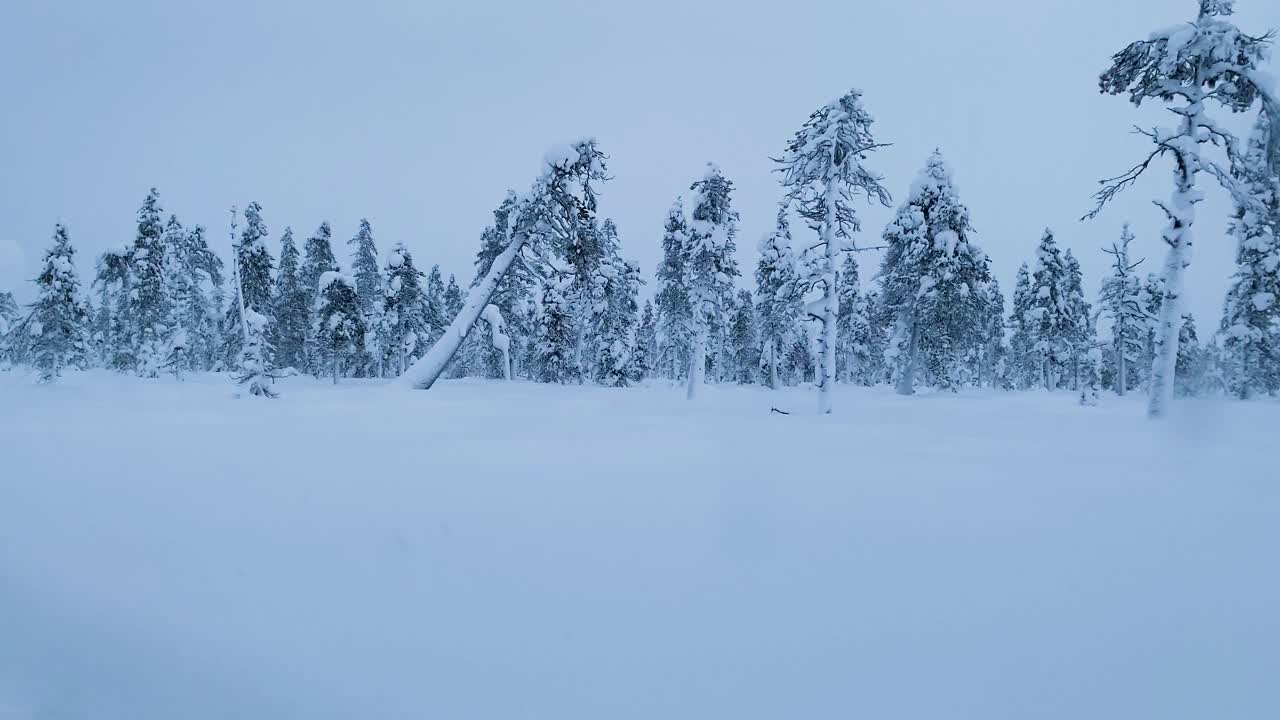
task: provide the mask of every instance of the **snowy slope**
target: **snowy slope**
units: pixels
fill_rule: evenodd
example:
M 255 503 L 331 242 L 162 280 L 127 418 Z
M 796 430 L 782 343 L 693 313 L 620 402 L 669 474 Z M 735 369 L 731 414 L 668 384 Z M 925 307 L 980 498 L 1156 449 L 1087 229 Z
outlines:
M 772 403 L 809 414 L 813 392 L 712 387 L 692 406 L 672 387 L 619 390 L 445 381 L 429 392 L 289 378 L 278 401 L 232 400 L 226 379 L 203 377 L 181 385 L 92 372 L 41 388 L 14 373 L 0 377 L 0 718 L 671 718 L 1280 718 L 1280 570 L 1280 480 L 1274 459 L 1280 404 L 1185 401 L 1165 423 L 1144 422 L 1141 397 L 1080 409 L 1066 393 L 894 396 L 886 389 L 839 388 L 834 417 L 769 414 Z

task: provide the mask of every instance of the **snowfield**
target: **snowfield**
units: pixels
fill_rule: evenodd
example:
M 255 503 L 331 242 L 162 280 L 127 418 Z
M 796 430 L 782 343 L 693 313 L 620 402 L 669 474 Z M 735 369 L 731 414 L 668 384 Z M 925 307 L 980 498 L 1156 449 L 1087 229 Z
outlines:
M 708 386 L 694 404 L 668 385 L 626 390 L 475 381 L 440 382 L 431 392 L 353 381 L 335 387 L 304 377 L 280 382 L 281 400 L 235 399 L 225 376 L 149 382 L 102 372 L 71 374 L 52 387 L 11 371 L 0 380 L 0 719 L 448 718 L 663 719 L 951 718 L 1004 719 L 1280 718 L 1280 472 L 1276 461 L 1280 403 L 1179 400 L 1166 422 L 1146 422 L 1141 395 L 1082 409 L 1069 392 L 893 395 L 889 389 L 837 388 L 834 416 L 816 416 L 814 391 Z

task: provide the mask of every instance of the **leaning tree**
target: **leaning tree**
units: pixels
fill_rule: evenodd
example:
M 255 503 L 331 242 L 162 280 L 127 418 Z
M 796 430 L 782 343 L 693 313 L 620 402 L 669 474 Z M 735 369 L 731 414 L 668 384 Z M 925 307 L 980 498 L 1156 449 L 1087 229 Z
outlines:
M 545 275 L 564 274 L 562 257 L 566 248 L 583 232 L 592 227 L 596 212 L 596 199 L 593 184 L 607 179 L 604 155 L 599 150 L 594 139 L 585 139 L 547 153 L 540 175 L 527 193 L 516 197 L 510 212 L 505 249 L 494 258 L 483 280 L 472 287 L 460 311 L 427 353 L 403 374 L 399 382 L 412 388 L 429 389 L 440 376 L 459 349 L 472 326 L 480 319 L 503 277 L 518 256 L 522 257 L 526 265 Z
M 1198 173 L 1206 171 L 1239 200 L 1243 193 L 1230 171 L 1240 160 L 1235 137 L 1206 113 L 1206 106 L 1213 102 L 1234 113 L 1248 110 L 1260 96 L 1270 113 L 1280 112 L 1273 90 L 1258 68 L 1267 57 L 1271 34 L 1255 37 L 1242 33 L 1228 18 L 1233 12 L 1233 0 L 1200 0 L 1198 16 L 1194 21 L 1154 33 L 1146 40 L 1135 41 L 1113 56 L 1113 65 L 1100 76 L 1100 90 L 1105 94 L 1127 94 L 1135 107 L 1150 99 L 1164 102 L 1179 120 L 1176 127 L 1137 128 L 1137 132 L 1149 138 L 1154 146 L 1143 160 L 1119 176 L 1102 181 L 1102 188 L 1095 194 L 1096 206 L 1085 218 L 1094 218 L 1114 196 L 1135 182 L 1157 158 L 1169 156 L 1174 162 L 1174 189 L 1169 202 L 1156 202 L 1169 220 L 1161 235 L 1169 248 L 1164 267 L 1163 296 L 1157 326 L 1158 349 L 1153 363 L 1148 415 L 1153 418 L 1165 415 L 1173 396 L 1177 349 L 1183 314 L 1184 271 L 1189 264 L 1195 208 L 1204 196 L 1196 187 Z M 1229 164 L 1223 165 L 1205 153 L 1205 146 L 1222 149 Z

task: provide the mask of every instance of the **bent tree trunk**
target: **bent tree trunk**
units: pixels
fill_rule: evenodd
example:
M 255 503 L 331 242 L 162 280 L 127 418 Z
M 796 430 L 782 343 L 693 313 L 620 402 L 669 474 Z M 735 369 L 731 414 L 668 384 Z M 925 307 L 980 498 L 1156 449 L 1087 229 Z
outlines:
M 418 389 L 429 389 L 444 371 L 450 361 L 457 352 L 471 327 L 475 324 L 488 304 L 499 283 L 528 239 L 527 232 L 515 234 L 506 248 L 493 262 L 483 281 L 469 291 L 466 302 L 458 315 L 423 357 L 406 370 L 399 380 L 401 385 Z

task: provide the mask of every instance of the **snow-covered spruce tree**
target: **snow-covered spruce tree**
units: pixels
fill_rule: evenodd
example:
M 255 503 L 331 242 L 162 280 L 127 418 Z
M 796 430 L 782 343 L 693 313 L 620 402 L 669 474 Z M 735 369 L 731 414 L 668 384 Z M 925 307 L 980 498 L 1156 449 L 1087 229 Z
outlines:
M 382 276 L 379 266 L 377 249 L 369 220 L 362 217 L 357 234 L 348 241 L 348 245 L 353 247 L 352 264 L 352 272 L 358 292 L 359 305 L 366 321 L 375 317 L 381 308 L 381 300 L 383 296 Z
M 663 258 L 656 272 L 656 291 L 655 296 L 659 352 L 657 366 L 662 376 L 672 380 L 682 380 L 690 365 L 689 356 L 691 351 L 693 321 L 685 268 L 687 261 L 687 236 L 682 200 L 678 196 L 666 216 L 662 243 Z
M 231 304 L 224 326 L 229 330 L 226 334 L 225 353 L 229 360 L 238 359 L 243 349 L 243 334 L 239 316 L 241 305 L 252 310 L 265 319 L 266 334 L 261 341 L 265 353 L 262 359 L 267 369 L 273 368 L 272 360 L 274 351 L 270 347 L 272 315 L 273 260 L 265 244 L 267 229 L 261 217 L 261 205 L 252 201 L 244 211 L 245 225 L 234 251 L 238 268 L 240 302 Z
M 788 202 L 817 234 L 817 240 L 797 254 L 798 290 L 801 297 L 821 292 L 821 299 L 806 306 L 807 314 L 823 322 L 820 336 L 819 413 L 830 413 L 836 373 L 836 356 L 838 297 L 837 278 L 840 253 L 857 249 L 852 236 L 861 227 L 852 205 L 855 196 L 863 195 L 888 207 L 891 201 L 889 193 L 881 184 L 880 177 L 863 166 L 866 155 L 884 145 L 875 141 L 871 133 L 872 116 L 862 106 L 860 90 L 852 90 L 840 98 L 816 110 L 788 144 L 783 156 L 777 160 Z
M 1177 356 L 1176 393 L 1181 396 L 1192 396 L 1199 395 L 1203 392 L 1205 381 L 1205 356 L 1200 344 L 1193 316 L 1188 312 L 1183 318 L 1179 340 Z
M 633 381 L 642 382 L 654 376 L 658 354 L 657 329 L 657 321 L 654 306 L 651 300 L 646 299 L 636 334 L 633 368 Z
M 184 255 L 188 234 L 182 227 L 175 216 L 171 216 L 167 225 L 163 245 L 163 269 L 164 305 L 165 309 L 163 345 L 164 355 L 161 367 L 170 372 L 181 382 L 183 370 L 192 369 L 191 336 L 186 323 L 188 311 L 199 299 L 195 297 L 200 290 L 184 261 Z
M 101 290 L 98 315 L 95 319 L 95 334 L 101 334 L 96 340 L 104 366 L 121 372 L 132 372 L 136 365 L 136 356 L 133 344 L 134 331 L 132 293 L 133 274 L 132 267 L 132 246 L 127 246 L 120 249 L 108 251 L 101 255 L 97 263 L 97 273 L 93 284 Z
M 836 375 L 837 381 L 849 383 L 856 373 L 859 362 L 855 323 L 858 319 L 857 311 L 861 302 L 859 268 L 854 254 L 846 254 L 837 278 L 838 297 L 836 359 Z
M 569 305 L 564 295 L 571 286 L 571 280 L 566 279 L 560 280 L 552 278 L 542 281 L 534 334 L 535 362 L 533 367 L 535 380 L 546 383 L 577 383 L 581 377 L 581 371 L 577 363 L 576 340 L 571 322 Z
M 1227 369 L 1226 378 L 1230 393 L 1242 399 L 1280 391 L 1280 174 L 1269 161 L 1269 148 L 1280 141 L 1280 132 L 1274 131 L 1269 115 L 1260 113 L 1239 163 L 1233 170 L 1239 191 L 1232 231 L 1237 240 L 1236 269 L 1226 299 L 1222 324 L 1223 346 Z
M 789 349 L 788 338 L 801 313 L 801 301 L 798 296 L 795 262 L 791 247 L 791 236 L 785 207 L 781 207 L 778 213 L 775 230 L 762 238 L 758 247 L 760 256 L 755 273 L 757 325 L 762 346 L 762 365 L 767 384 L 772 389 L 779 388 L 779 367 Z
M 164 279 L 167 334 L 165 338 L 166 366 L 171 370 L 208 370 L 214 368 L 216 352 L 222 340 L 219 333 L 218 320 L 221 310 L 222 261 L 208 246 L 201 225 L 185 231 L 172 217 L 164 235 Z M 94 332 L 106 337 L 110 323 L 108 315 L 110 279 L 116 274 L 105 270 L 114 254 L 108 253 L 100 261 L 99 281 L 103 288 L 103 298 Z
M 935 151 L 913 184 L 906 202 L 901 206 L 883 236 L 887 249 L 880 273 L 884 309 L 893 316 L 893 329 L 886 354 L 893 368 L 898 393 L 913 394 L 916 370 L 923 365 L 933 383 L 951 390 L 959 384 L 958 372 L 965 358 L 981 341 L 982 321 L 986 312 L 985 285 L 991 280 L 986 255 L 970 240 L 971 228 L 967 209 L 960 201 L 941 153 Z
M 1094 314 L 1085 320 L 1085 326 L 1080 332 L 1085 341 L 1078 346 L 1079 354 L 1076 370 L 1076 381 L 1079 394 L 1079 403 L 1084 406 L 1097 406 L 1101 379 L 1101 372 L 1102 355 L 1101 346 L 1097 341 L 1096 321 L 1098 316 Z
M 383 306 L 379 314 L 383 325 L 382 335 L 385 340 L 386 362 L 395 376 L 399 376 L 419 354 L 430 333 L 426 316 L 421 281 L 423 275 L 414 265 L 411 253 L 402 243 L 398 243 L 387 258 L 386 267 L 387 284 Z
M 444 300 L 445 286 L 439 265 L 433 265 L 426 279 L 423 301 L 423 314 L 430 333 L 422 347 L 427 348 L 434 344 L 451 321 L 447 313 Z
M 637 264 L 614 256 L 610 261 L 597 268 L 600 308 L 593 315 L 593 328 L 595 357 L 593 361 L 594 379 L 596 383 L 616 387 L 626 387 L 635 377 L 634 367 L 639 288 L 642 282 Z
M 985 310 L 981 321 L 980 339 L 975 358 L 975 380 L 979 386 L 999 387 L 1004 376 L 1007 351 L 1004 344 L 1005 316 L 1005 300 L 997 280 L 993 277 L 984 289 L 985 299 Z
M 65 225 L 57 224 L 53 238 L 54 244 L 45 254 L 43 269 L 37 279 L 37 299 L 30 307 L 30 315 L 25 328 L 30 345 L 30 356 L 43 382 L 52 382 L 60 376 L 63 369 L 83 356 L 86 350 L 84 341 L 88 315 L 79 293 L 79 279 L 74 266 L 74 249 L 70 243 Z
M 1161 236 L 1169 248 L 1163 272 L 1163 296 L 1157 326 L 1159 352 L 1152 367 L 1148 415 L 1153 418 L 1165 415 L 1174 393 L 1177 347 L 1183 310 L 1184 272 L 1190 261 L 1195 206 L 1204 196 L 1196 187 L 1199 172 L 1207 170 L 1236 197 L 1242 196 L 1231 174 L 1203 152 L 1205 144 L 1224 149 L 1228 160 L 1237 165 L 1235 137 L 1206 114 L 1210 101 L 1232 112 L 1247 111 L 1259 97 L 1259 66 L 1267 59 L 1270 36 L 1255 37 L 1244 34 L 1228 20 L 1233 11 L 1234 0 L 1200 0 L 1196 20 L 1154 33 L 1145 40 L 1135 41 L 1113 56 L 1113 65 L 1100 76 L 1100 91 L 1106 94 L 1126 94 L 1135 106 L 1152 99 L 1174 104 L 1170 109 L 1181 119 L 1177 127 L 1138 130 L 1152 140 L 1154 148 L 1142 161 L 1123 174 L 1102 182 L 1095 209 L 1086 217 L 1093 217 L 1119 192 L 1133 183 L 1159 157 L 1169 155 L 1174 162 L 1174 190 L 1169 203 L 1157 202 L 1169 221 Z
M 685 246 L 686 254 L 685 275 L 692 315 L 692 338 L 687 390 L 687 399 L 694 400 L 704 380 L 708 354 L 708 339 L 713 328 L 727 324 L 727 312 L 733 298 L 733 279 L 739 275 L 735 258 L 738 215 L 731 207 L 732 183 L 724 177 L 716 165 L 709 163 L 705 176 L 690 186 L 692 211 L 685 220 Z
M 303 262 L 299 272 L 300 283 L 307 310 L 307 335 L 304 342 L 304 369 L 317 377 L 330 367 L 327 345 L 317 341 L 313 334 L 320 278 L 326 273 L 337 269 L 338 265 L 332 249 L 332 233 L 330 224 L 326 221 L 321 223 L 315 232 L 306 242 L 304 249 Z
M 1143 260 L 1132 261 L 1128 249 L 1134 238 L 1127 222 L 1121 233 L 1120 242 L 1103 251 L 1113 258 L 1111 275 L 1104 280 L 1100 300 L 1103 311 L 1111 321 L 1112 337 L 1110 353 L 1115 364 L 1114 390 L 1123 397 L 1133 385 L 1134 374 L 1130 372 L 1132 366 L 1143 354 L 1147 333 L 1152 323 L 1142 302 L 1142 289 L 1140 280 L 1134 271 Z
M 382 324 L 379 316 L 383 302 L 383 278 L 379 266 L 378 253 L 369 220 L 362 218 L 356 235 L 347 242 L 354 248 L 352 256 L 352 273 L 356 284 L 360 308 L 364 318 L 366 328 L 370 330 L 365 339 L 367 346 L 359 351 L 366 357 L 361 358 L 358 375 L 382 375 L 384 370 L 384 352 L 381 346 L 383 339 L 380 334 Z
M 1066 373 L 1064 369 L 1069 357 L 1070 325 L 1067 304 L 1063 294 L 1067 281 L 1067 269 L 1051 230 L 1046 228 L 1038 247 L 1035 268 L 1032 278 L 1028 316 L 1035 340 L 1034 349 L 1040 385 L 1048 390 L 1057 389 Z
M 732 380 L 740 384 L 754 384 L 758 381 L 761 351 L 755 327 L 754 306 L 752 295 L 749 291 L 741 290 L 738 294 L 736 305 L 730 324 L 730 346 L 732 354 Z
M 855 311 L 853 326 L 854 353 L 857 360 L 851 381 L 864 386 L 872 386 L 884 383 L 887 378 L 887 371 L 884 359 L 888 340 L 888 327 L 881 321 L 885 313 L 881 308 L 881 296 L 879 291 L 872 290 L 863 294 Z
M 275 365 L 281 368 L 303 369 L 305 365 L 305 345 L 310 321 L 311 309 L 307 304 L 308 298 L 303 286 L 300 267 L 300 254 L 293 239 L 293 233 L 291 227 L 286 227 L 281 237 L 281 248 L 273 295 L 275 320 L 272 337 L 275 350 Z
M 11 291 L 0 291 L 0 369 L 7 369 L 16 363 L 16 355 L 15 346 L 18 334 L 16 330 L 19 323 L 20 310 Z
M 1039 363 L 1035 352 L 1036 336 L 1036 324 L 1032 321 L 1033 300 L 1030 269 L 1025 261 L 1019 268 L 1008 322 L 1010 333 L 1008 372 L 1011 383 L 1015 388 L 1024 390 L 1036 386 L 1040 381 Z
M 469 329 L 487 306 L 496 287 L 517 255 L 523 252 L 549 271 L 551 257 L 563 262 L 567 247 L 583 228 L 593 225 L 596 211 L 594 183 L 606 180 L 605 158 L 591 138 L 555 148 L 544 156 L 543 171 L 526 194 L 518 197 L 512 209 L 512 228 L 507 248 L 494 261 L 484 280 L 472 289 L 457 316 L 431 350 L 405 374 L 404 384 L 423 389 L 429 388 L 444 370 L 459 348 Z
M 1093 339 L 1092 325 L 1090 319 L 1092 308 L 1084 298 L 1082 269 L 1070 249 L 1066 249 L 1063 256 L 1064 275 L 1061 296 L 1064 302 L 1066 326 L 1068 370 L 1072 389 L 1078 389 L 1080 365 L 1086 360 L 1085 356 L 1092 351 Z
M 355 280 L 337 271 L 330 271 L 322 275 L 319 281 L 319 292 L 315 333 L 317 341 L 327 346 L 333 383 L 337 384 L 339 376 L 346 374 L 353 364 L 359 361 L 364 350 L 365 322 L 359 303 Z
M 156 189 L 152 188 L 138 212 L 137 234 L 130 255 L 130 272 L 132 277 L 129 299 L 130 310 L 128 314 L 133 323 L 130 334 L 136 373 L 144 377 L 156 377 L 165 359 L 164 342 L 166 331 L 165 320 L 168 314 L 164 284 L 165 239 L 175 232 L 182 232 L 174 217 L 167 232 L 161 221 L 161 210 Z

